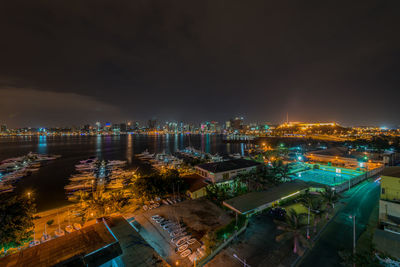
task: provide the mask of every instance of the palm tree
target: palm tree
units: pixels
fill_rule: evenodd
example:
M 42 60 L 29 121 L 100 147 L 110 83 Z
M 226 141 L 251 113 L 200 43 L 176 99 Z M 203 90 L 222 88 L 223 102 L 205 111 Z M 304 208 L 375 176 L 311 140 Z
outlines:
M 302 197 L 301 201 L 305 207 L 309 208 L 310 212 L 314 215 L 314 233 L 316 233 L 316 227 L 322 216 L 324 212 L 323 207 L 324 201 L 320 196 L 316 196 L 311 194 L 307 191 Z
M 315 234 L 317 230 L 316 230 L 318 222 L 320 221 L 324 212 L 323 207 L 323 200 L 320 198 L 315 198 L 311 200 L 310 211 L 312 212 L 314 216 L 313 221 L 314 219 L 314 228 L 313 230 L 314 234 Z
M 288 164 L 284 164 L 282 160 L 275 160 L 277 161 L 273 161 L 271 170 L 273 175 L 274 175 L 282 181 L 287 181 L 289 177 L 289 172 L 290 172 Z
M 105 215 L 106 211 L 106 206 L 107 208 L 110 204 L 110 199 L 106 196 L 105 192 L 101 190 L 96 190 L 98 191 L 93 192 L 92 197 L 93 198 L 88 201 L 89 207 L 94 215 L 100 217 Z
M 300 201 L 305 205 L 303 206 L 310 207 L 311 205 L 312 200 L 316 197 L 310 193 L 307 190 L 307 192 L 303 194 L 301 199 Z
M 286 240 L 293 239 L 293 252 L 301 256 L 304 252 L 300 244 L 304 247 L 308 247 L 308 242 L 306 238 L 305 238 L 303 234 L 306 224 L 302 222 L 302 218 L 306 215 L 303 213 L 299 214 L 291 208 L 286 216 L 284 221 L 276 221 L 277 227 L 278 229 L 284 231 L 280 235 L 276 236 L 276 241 L 280 242 Z
M 128 199 L 123 192 L 119 191 L 115 191 L 115 192 L 110 193 L 110 204 L 113 210 L 118 211 L 122 208 L 128 203 Z
M 326 204 L 326 212 L 327 210 L 326 216 L 326 218 L 327 220 L 331 209 L 334 209 L 335 205 L 335 201 L 336 203 L 339 198 L 339 195 L 333 190 L 329 187 L 325 187 L 325 190 L 321 192 L 321 195 Z

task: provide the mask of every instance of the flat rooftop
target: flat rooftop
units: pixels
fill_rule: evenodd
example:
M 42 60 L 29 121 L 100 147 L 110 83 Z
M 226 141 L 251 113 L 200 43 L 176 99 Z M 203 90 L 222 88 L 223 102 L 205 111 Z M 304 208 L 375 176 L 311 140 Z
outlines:
M 200 189 L 209 185 L 209 184 L 205 178 L 199 175 L 195 174 L 192 174 L 188 175 L 182 176 L 182 180 L 183 178 L 186 184 L 187 183 L 189 187 L 188 190 L 193 193 L 194 192 Z
M 230 171 L 240 169 L 252 167 L 261 165 L 261 163 L 250 160 L 242 159 L 236 159 L 232 160 L 202 164 L 195 166 L 202 169 L 208 171 L 215 173 Z
M 224 201 L 223 204 L 228 207 L 242 214 L 247 214 L 261 206 L 266 204 L 271 203 L 302 190 L 309 188 L 309 185 L 302 181 L 297 180 L 288 182 L 269 189 L 265 191 L 253 192 L 246 194 Z
M 335 147 L 324 150 L 320 150 L 307 152 L 309 153 L 307 154 L 314 155 L 333 156 L 341 157 L 346 158 L 356 158 L 354 155 L 348 152 L 349 150 L 345 147 Z
M 398 166 L 394 166 L 390 167 L 386 167 L 383 171 L 382 176 L 386 176 L 400 178 L 400 167 Z
M 65 263 L 73 264 L 73 266 L 93 266 L 102 264 L 119 255 L 121 252 L 118 242 L 113 235 L 103 223 L 96 223 L 61 237 L 53 239 L 49 241 L 23 250 L 18 253 L 7 256 L 0 259 L 0 266 L 52 266 Z M 95 257 L 90 256 L 91 253 Z M 97 254 L 98 251 L 101 255 Z
M 141 236 L 131 225 L 124 217 L 120 216 L 116 216 L 112 217 L 107 217 L 105 220 L 107 224 L 110 228 L 113 233 L 118 240 L 123 252 L 121 256 L 116 259 L 116 262 L 122 261 L 121 267 L 122 266 L 149 267 L 158 266 L 168 266 L 167 264 L 155 251 Z

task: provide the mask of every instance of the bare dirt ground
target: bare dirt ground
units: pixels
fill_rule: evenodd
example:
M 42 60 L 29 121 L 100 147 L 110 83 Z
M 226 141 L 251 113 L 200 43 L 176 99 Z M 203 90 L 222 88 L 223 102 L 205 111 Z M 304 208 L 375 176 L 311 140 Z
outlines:
M 202 199 L 196 200 L 188 200 L 169 206 L 165 205 L 153 210 L 148 211 L 139 215 L 135 216 L 136 221 L 135 224 L 143 238 L 152 245 L 152 246 L 170 265 L 176 265 L 178 261 L 179 266 L 193 266 L 193 265 L 188 258 L 181 258 L 179 254 L 175 253 L 175 247 L 170 241 L 171 238 L 167 231 L 163 230 L 159 225 L 150 218 L 154 215 L 159 215 L 170 220 L 183 222 L 186 226 L 188 231 L 195 239 L 199 240 L 207 233 L 227 224 L 232 220 L 232 217 L 226 212 L 208 200 Z M 190 247 L 194 251 L 202 245 L 200 243 L 196 243 Z

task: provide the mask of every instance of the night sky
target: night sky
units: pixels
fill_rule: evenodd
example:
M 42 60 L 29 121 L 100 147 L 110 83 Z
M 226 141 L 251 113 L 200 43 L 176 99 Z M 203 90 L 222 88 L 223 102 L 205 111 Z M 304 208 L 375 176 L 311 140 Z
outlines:
M 219 1 L 156 1 L 144 0 L 122 1 L 46 1 L 3 1 L 0 5 L 0 124 L 5 123 L 11 127 L 76 125 L 101 121 L 121 122 L 125 120 L 145 121 L 152 117 L 164 120 L 197 122 L 209 120 L 225 121 L 237 115 L 245 116 L 246 121 L 281 122 L 286 119 L 286 111 L 292 121 L 335 121 L 347 125 L 400 125 L 400 0 L 356 1 Z

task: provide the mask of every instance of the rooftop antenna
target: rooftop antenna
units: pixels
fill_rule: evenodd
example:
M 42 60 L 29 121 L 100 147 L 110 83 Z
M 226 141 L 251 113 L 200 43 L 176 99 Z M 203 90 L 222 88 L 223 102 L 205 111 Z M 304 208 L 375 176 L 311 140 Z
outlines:
M 289 116 L 287 111 L 287 124 L 289 124 Z

